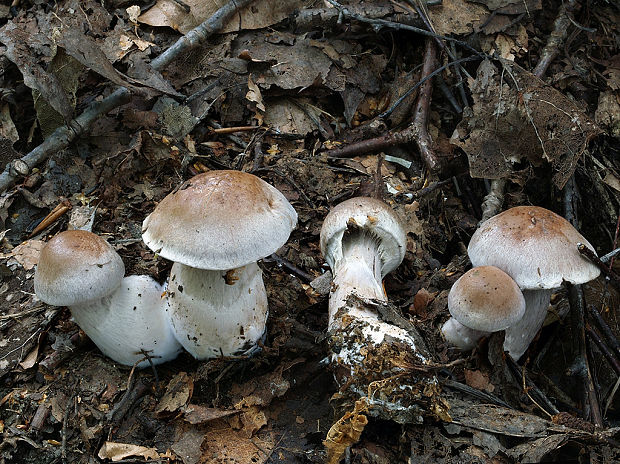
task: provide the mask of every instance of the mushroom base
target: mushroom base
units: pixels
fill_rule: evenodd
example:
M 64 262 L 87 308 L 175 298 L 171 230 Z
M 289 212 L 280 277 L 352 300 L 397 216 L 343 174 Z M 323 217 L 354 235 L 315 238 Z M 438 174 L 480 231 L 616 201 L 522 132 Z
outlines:
M 254 348 L 265 332 L 268 309 L 267 297 L 260 268 L 254 263 L 228 271 L 216 271 L 197 269 L 176 262 L 172 267 L 168 287 L 168 315 L 172 329 L 177 339 L 185 349 L 197 359 L 208 359 L 223 356 L 232 356 L 246 354 Z
M 174 359 L 183 350 L 172 333 L 165 314 L 166 301 L 162 298 L 163 288 L 149 276 L 131 276 L 124 278 L 118 288 L 109 296 L 77 305 L 70 306 L 73 318 L 80 327 L 97 346 L 104 355 L 121 364 L 130 366 L 143 359 L 137 366 L 143 369 L 151 364 L 145 359 L 145 355 L 149 355 L 153 364 L 159 364 Z
M 448 410 L 440 395 L 440 388 L 436 378 L 428 368 L 430 361 L 422 340 L 412 327 L 407 330 L 401 327 L 380 320 L 375 311 L 380 310 L 383 315 L 395 311 L 387 304 L 363 301 L 352 295 L 336 314 L 337 323 L 330 331 L 331 363 L 336 381 L 341 386 L 340 397 L 346 401 L 366 398 L 372 415 L 402 423 L 421 423 L 424 416 L 447 417 L 441 415 Z M 375 313 L 374 317 L 363 315 L 366 313 Z
M 473 349 L 481 338 L 489 334 L 490 332 L 479 331 L 470 328 L 460 323 L 452 316 L 443 326 L 441 330 L 447 342 L 462 350 L 468 350 Z
M 504 342 L 504 348 L 515 361 L 518 361 L 528 348 L 531 342 L 542 327 L 547 313 L 553 289 L 538 289 L 536 290 L 522 290 L 526 305 L 525 313 L 522 319 L 507 329 Z

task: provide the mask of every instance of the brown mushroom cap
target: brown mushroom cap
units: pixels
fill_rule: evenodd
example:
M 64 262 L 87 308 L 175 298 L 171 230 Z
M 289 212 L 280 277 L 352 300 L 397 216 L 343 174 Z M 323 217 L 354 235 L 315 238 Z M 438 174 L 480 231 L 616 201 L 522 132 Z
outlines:
M 258 260 L 273 253 L 286 242 L 297 221 L 296 212 L 281 192 L 258 177 L 240 171 L 222 170 L 200 174 L 185 182 L 181 187 L 164 198 L 143 222 L 143 239 L 147 246 L 167 259 L 200 269 L 219 270 L 233 269 Z
M 101 298 L 109 294 L 119 286 L 123 278 L 124 272 L 124 265 L 119 255 L 104 239 L 91 232 L 80 230 L 71 230 L 62 232 L 51 239 L 42 250 L 40 256 L 34 279 L 35 293 L 45 303 L 58 306 L 69 306 Z
M 485 221 L 473 235 L 468 247 L 468 253 L 473 266 L 491 265 L 500 268 L 513 278 L 522 289 L 549 289 L 561 286 L 563 280 L 576 284 L 587 282 L 599 276 L 599 269 L 578 252 L 577 244 L 582 243 L 593 251 L 592 245 L 564 218 L 542 207 L 530 206 L 518 206 L 505 211 Z
M 525 301 L 522 293 L 515 281 L 503 271 L 493 266 L 480 266 L 469 270 L 453 284 L 448 297 L 448 307 L 451 314 L 459 323 L 471 329 L 486 332 L 493 332 L 506 329 L 522 318 L 525 312 Z

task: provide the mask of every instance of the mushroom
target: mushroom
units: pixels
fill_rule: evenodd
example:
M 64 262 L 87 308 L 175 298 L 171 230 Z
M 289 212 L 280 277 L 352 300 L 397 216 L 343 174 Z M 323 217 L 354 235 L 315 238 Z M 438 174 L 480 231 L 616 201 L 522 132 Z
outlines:
M 448 296 L 448 307 L 452 317 L 443 325 L 442 332 L 447 341 L 463 350 L 468 350 L 474 347 L 479 339 L 490 333 L 506 329 L 521 319 L 525 312 L 525 301 L 522 293 L 515 281 L 503 271 L 493 266 L 480 266 L 469 270 L 458 279 L 453 285 Z
M 165 316 L 166 301 L 161 297 L 163 288 L 149 276 L 132 276 L 124 278 L 124 265 L 119 255 L 104 239 L 91 232 L 80 230 L 72 230 L 60 233 L 50 240 L 42 250 L 34 277 L 35 292 L 38 298 L 47 304 L 69 307 L 75 321 L 104 354 L 115 361 L 125 365 L 132 365 L 148 354 L 155 365 L 175 358 L 182 349 L 174 337 Z M 137 365 L 144 368 L 150 363 L 145 359 Z
M 254 349 L 265 332 L 268 307 L 266 292 L 257 260 L 273 253 L 286 242 L 297 221 L 297 214 L 281 192 L 256 176 L 238 171 L 212 171 L 195 176 L 163 199 L 143 222 L 143 238 L 146 245 L 161 256 L 174 262 L 168 284 L 168 315 L 175 335 L 184 348 L 196 358 L 201 359 L 242 354 Z
M 353 294 L 362 299 L 388 301 L 382 285 L 382 278 L 396 268 L 403 260 L 406 248 L 406 236 L 400 220 L 394 211 L 384 202 L 369 197 L 355 197 L 339 204 L 330 211 L 323 223 L 320 235 L 320 246 L 324 257 L 333 272 L 333 283 L 329 301 L 329 330 L 333 329 L 340 324 L 338 310 L 344 306 L 349 296 Z M 361 306 L 350 309 L 348 316 L 377 320 L 377 313 Z
M 594 252 L 592 245 L 564 218 L 544 208 L 533 206 L 518 206 L 505 211 L 485 221 L 473 235 L 468 247 L 468 253 L 473 266 L 491 265 L 498 267 L 512 277 L 522 290 L 525 299 L 526 309 L 523 318 L 506 330 L 504 348 L 516 361 L 522 356 L 543 324 L 553 289 L 560 287 L 563 281 L 578 284 L 587 282 L 599 276 L 599 269 L 578 252 L 577 245 L 581 243 Z
M 354 399 L 364 397 L 373 414 L 402 423 L 420 421 L 420 409 L 425 402 L 440 411 L 442 407 L 437 405 L 438 380 L 432 375 L 418 376 L 411 370 L 415 365 L 424 366 L 429 363 L 430 357 L 422 339 L 411 323 L 390 306 L 382 284 L 383 277 L 398 267 L 404 258 L 406 247 L 406 235 L 399 217 L 386 203 L 373 198 L 355 197 L 335 206 L 323 221 L 320 237 L 321 250 L 334 275 L 329 300 L 329 329 L 332 367 L 342 395 L 352 394 Z

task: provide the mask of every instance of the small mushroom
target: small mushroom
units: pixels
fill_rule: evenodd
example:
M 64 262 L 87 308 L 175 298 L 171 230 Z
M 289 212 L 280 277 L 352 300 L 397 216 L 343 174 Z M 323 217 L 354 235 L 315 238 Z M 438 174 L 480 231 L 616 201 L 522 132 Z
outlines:
M 578 252 L 577 245 L 582 243 L 594 252 L 592 245 L 565 219 L 549 210 L 534 206 L 518 206 L 505 211 L 485 221 L 473 235 L 468 247 L 468 253 L 473 266 L 493 265 L 501 269 L 509 275 L 521 288 L 526 302 L 526 310 L 522 319 L 507 329 L 504 348 L 517 361 L 525 352 L 544 322 L 553 288 L 559 288 L 564 280 L 577 285 L 592 280 L 599 275 L 599 269 Z
M 143 239 L 147 246 L 165 258 L 174 261 L 168 284 L 169 318 L 176 337 L 188 352 L 198 359 L 237 355 L 253 350 L 265 332 L 268 309 L 266 292 L 257 260 L 273 253 L 286 242 L 297 221 L 297 214 L 281 192 L 256 176 L 238 171 L 223 170 L 198 174 L 162 200 L 143 223 Z
M 174 337 L 165 316 L 166 301 L 161 297 L 163 288 L 149 276 L 132 276 L 124 278 L 124 265 L 119 255 L 104 239 L 90 232 L 81 230 L 73 230 L 60 233 L 50 240 L 41 252 L 34 281 L 36 295 L 44 302 L 52 305 L 69 307 L 75 321 L 105 355 L 124 365 L 132 365 L 147 354 L 152 357 L 152 363 L 158 364 L 175 358 L 182 349 Z M 150 364 L 145 360 L 137 366 L 144 367 Z
M 472 269 L 463 274 L 453 285 L 448 296 L 448 307 L 452 317 L 444 324 L 442 331 L 447 341 L 463 350 L 468 350 L 474 347 L 479 339 L 490 333 L 506 329 L 521 319 L 525 312 L 525 301 L 522 293 L 515 281 L 504 272 L 493 266 L 480 266 Z

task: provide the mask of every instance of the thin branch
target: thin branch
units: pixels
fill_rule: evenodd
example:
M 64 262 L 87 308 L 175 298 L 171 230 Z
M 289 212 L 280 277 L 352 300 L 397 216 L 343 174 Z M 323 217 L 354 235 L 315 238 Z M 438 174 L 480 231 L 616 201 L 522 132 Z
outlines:
M 74 140 L 87 131 L 91 124 L 101 116 L 129 101 L 131 96 L 130 91 L 124 87 L 120 87 L 110 95 L 101 101 L 92 104 L 80 115 L 66 125 L 58 128 L 41 144 L 29 153 L 20 159 L 11 161 L 0 175 L 0 194 L 12 186 L 18 177 L 27 175 L 31 169 L 41 163 L 53 154 L 68 147 Z M 222 28 L 226 20 L 237 10 L 253 2 L 255 0 L 232 0 L 215 12 L 215 14 L 181 38 L 167 50 L 150 63 L 154 70 L 162 70 L 177 57 L 202 43 L 211 35 Z
M 614 270 L 610 268 L 600 259 L 598 257 L 593 251 L 584 244 L 578 243 L 577 245 L 578 251 L 600 269 L 601 271 L 610 281 L 619 291 L 620 289 L 620 277 Z
M 506 179 L 493 179 L 491 182 L 490 188 L 481 205 L 482 215 L 479 225 L 499 213 L 502 207 L 504 199 L 504 192 L 506 185 Z
M 445 36 L 420 28 L 397 22 L 380 19 L 370 19 L 364 16 L 352 12 L 343 5 L 334 0 L 327 0 L 327 2 L 331 4 L 340 11 L 342 15 L 360 22 L 365 23 L 370 25 L 377 31 L 383 28 L 388 28 L 396 30 L 406 30 L 425 36 L 449 41 L 459 45 L 469 50 L 480 57 L 485 56 L 480 52 L 475 50 L 472 46 L 465 42 L 454 38 Z
M 584 297 L 581 285 L 572 285 L 569 289 L 569 300 L 571 311 L 571 327 L 575 343 L 575 357 L 573 371 L 582 379 L 582 383 L 584 404 L 588 404 L 593 422 L 600 427 L 604 425 L 600 407 L 589 365 L 587 350 L 585 331 L 585 318 Z M 564 190 L 564 217 L 577 227 L 576 206 L 578 195 L 574 174 L 565 185 Z M 588 419 L 585 413 L 586 408 L 584 406 L 584 419 Z
M 554 22 L 554 28 L 549 37 L 547 43 L 543 49 L 541 55 L 537 64 L 533 71 L 534 75 L 540 78 L 544 75 L 551 62 L 553 61 L 560 51 L 560 47 L 566 38 L 568 29 L 571 22 L 569 16 L 569 12 L 575 9 L 577 5 L 577 0 L 567 0 L 561 3 L 558 14 Z

